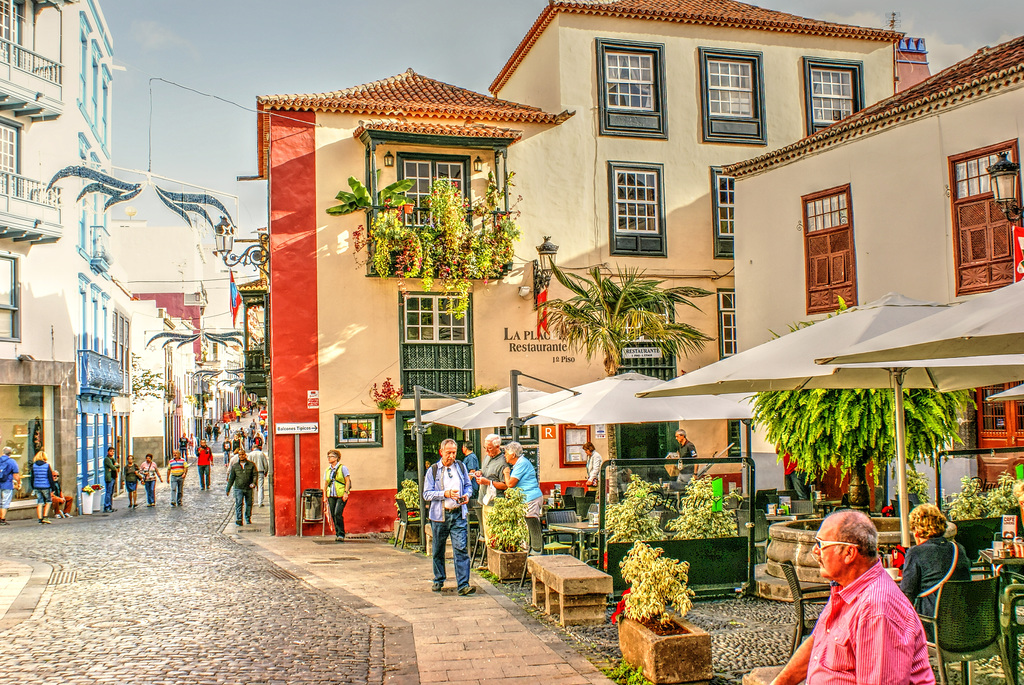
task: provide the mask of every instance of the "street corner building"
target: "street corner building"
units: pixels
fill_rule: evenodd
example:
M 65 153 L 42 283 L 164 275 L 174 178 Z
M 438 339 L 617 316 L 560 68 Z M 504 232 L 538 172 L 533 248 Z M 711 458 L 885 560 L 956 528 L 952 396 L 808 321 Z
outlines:
M 735 217 L 734 181 L 721 168 L 787 146 L 894 93 L 894 54 L 900 33 L 814 20 L 734 2 L 628 0 L 580 3 L 555 0 L 545 7 L 484 95 L 410 70 L 385 79 L 324 93 L 258 97 L 257 176 L 269 182 L 268 380 L 273 422 L 315 431 L 274 436 L 276 532 L 296 533 L 296 503 L 303 489 L 320 487 L 328 449 L 338 447 L 355 483 L 345 516 L 349 533 L 390 530 L 395 518 L 394 493 L 417 469 L 410 419 L 415 385 L 456 396 L 507 386 L 511 368 L 570 387 L 603 377 L 601 362 L 572 349 L 548 330 L 535 305 L 548 296 L 544 256 L 557 244 L 557 265 L 569 271 L 639 269 L 671 286 L 697 286 L 713 293 L 674 313 L 717 341 L 688 357 L 625 358 L 622 369 L 668 379 L 736 352 L 736 294 L 733 276 Z M 545 491 L 586 481 L 584 443 L 591 440 L 605 457 L 660 456 L 673 449 L 676 423 L 617 426 L 537 426 L 523 440 Z M 736 439 L 738 422 L 688 422 L 688 436 L 709 455 Z M 449 436 L 479 446 L 483 431 L 464 431 L 434 424 L 425 434 L 426 459 L 435 458 L 439 441 Z M 407 390 L 394 418 L 388 418 L 368 393 L 389 378 Z M 403 206 L 390 203 L 398 181 L 406 181 Z M 608 454 L 608 431 L 617 430 L 617 454 Z M 551 299 L 567 293 L 552 281 Z M 425 410 L 447 403 L 430 398 Z

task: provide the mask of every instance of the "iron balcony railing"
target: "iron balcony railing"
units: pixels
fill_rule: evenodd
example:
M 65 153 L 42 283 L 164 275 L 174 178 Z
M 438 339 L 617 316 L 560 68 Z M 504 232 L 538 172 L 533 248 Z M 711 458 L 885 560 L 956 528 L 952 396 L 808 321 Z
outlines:
M 124 375 L 117 360 L 107 356 L 91 350 L 79 350 L 79 377 L 82 394 L 112 395 L 117 394 L 125 388 Z
M 47 191 L 45 183 L 7 172 L 0 172 L 0 194 L 11 198 L 23 200 L 53 208 L 59 208 L 60 200 L 60 188 L 53 188 Z
M 0 39 L 0 61 L 9 64 L 14 67 L 57 85 L 62 85 L 62 65 L 58 62 L 51 60 L 6 39 Z

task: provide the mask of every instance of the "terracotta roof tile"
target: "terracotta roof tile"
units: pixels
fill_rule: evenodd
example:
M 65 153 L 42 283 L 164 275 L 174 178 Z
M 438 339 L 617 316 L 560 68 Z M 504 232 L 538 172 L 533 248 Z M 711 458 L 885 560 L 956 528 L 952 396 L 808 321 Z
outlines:
M 823 130 L 778 150 L 726 167 L 722 172 L 735 176 L 743 176 L 800 158 L 808 153 L 842 143 L 852 138 L 937 112 L 946 108 L 962 104 L 968 100 L 993 94 L 1006 88 L 1024 88 L 1024 35 L 994 47 L 988 47 L 904 91 L 857 112 Z
M 338 91 L 306 95 L 279 95 L 261 96 L 256 100 L 264 109 L 321 111 L 390 116 L 429 116 L 441 118 L 484 120 L 506 122 L 557 124 L 570 116 L 566 113 L 550 114 L 538 108 L 499 99 L 422 76 L 410 69 L 404 73 L 385 79 Z
M 887 30 L 832 23 L 763 8 L 733 0 L 550 0 L 490 86 L 489 91 L 496 94 L 504 85 L 554 17 L 560 13 L 616 17 L 761 30 L 786 33 L 796 33 L 835 37 L 844 37 L 895 43 L 902 37 L 901 33 Z
M 258 291 L 267 289 L 267 280 L 261 276 L 258 280 L 242 283 L 238 283 L 236 286 L 239 291 Z
M 367 130 L 409 133 L 427 135 L 495 139 L 518 141 L 522 136 L 522 131 L 478 124 L 463 126 L 430 122 L 372 121 L 362 121 L 357 129 L 353 132 L 353 137 L 358 138 Z

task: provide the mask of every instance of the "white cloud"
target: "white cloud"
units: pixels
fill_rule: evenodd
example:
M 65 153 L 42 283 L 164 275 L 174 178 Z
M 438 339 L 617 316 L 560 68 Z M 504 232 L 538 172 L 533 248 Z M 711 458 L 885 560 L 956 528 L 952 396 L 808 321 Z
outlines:
M 136 20 L 131 23 L 131 37 L 147 51 L 156 52 L 168 51 L 175 52 L 184 52 L 194 59 L 199 59 L 200 50 L 190 41 L 159 22 L 150 20 Z

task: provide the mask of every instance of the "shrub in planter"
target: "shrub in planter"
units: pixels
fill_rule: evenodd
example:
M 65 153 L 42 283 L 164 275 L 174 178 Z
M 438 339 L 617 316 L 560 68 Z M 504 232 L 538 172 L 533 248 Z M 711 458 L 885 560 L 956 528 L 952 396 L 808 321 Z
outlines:
M 712 478 L 706 477 L 690 480 L 686 493 L 682 500 L 680 508 L 682 512 L 679 517 L 668 522 L 665 528 L 674 532 L 676 540 L 734 537 L 738 535 L 735 513 L 731 510 L 723 509 L 715 512 L 715 498 L 712 485 Z M 732 493 L 724 496 L 742 500 L 741 496 Z
M 631 584 L 630 592 L 623 598 L 623 617 L 619 622 L 619 642 L 623 660 L 640 668 L 647 679 L 654 683 L 680 683 L 710 680 L 712 676 L 710 635 L 683 618 L 692 606 L 692 592 L 687 586 L 688 563 L 663 557 L 661 548 L 652 548 L 643 542 L 636 542 L 621 565 L 623 578 Z
M 529 532 L 525 521 L 526 505 L 522 490 L 518 488 L 511 488 L 506 491 L 505 497 L 496 499 L 487 517 L 488 541 L 488 570 L 503 581 L 520 578 L 526 561 Z
M 619 502 L 608 507 L 605 520 L 605 524 L 608 531 L 607 542 L 633 542 L 644 540 L 660 539 L 662 535 L 658 521 L 649 516 L 658 502 L 654 494 L 658 487 L 633 474 L 630 483 Z

